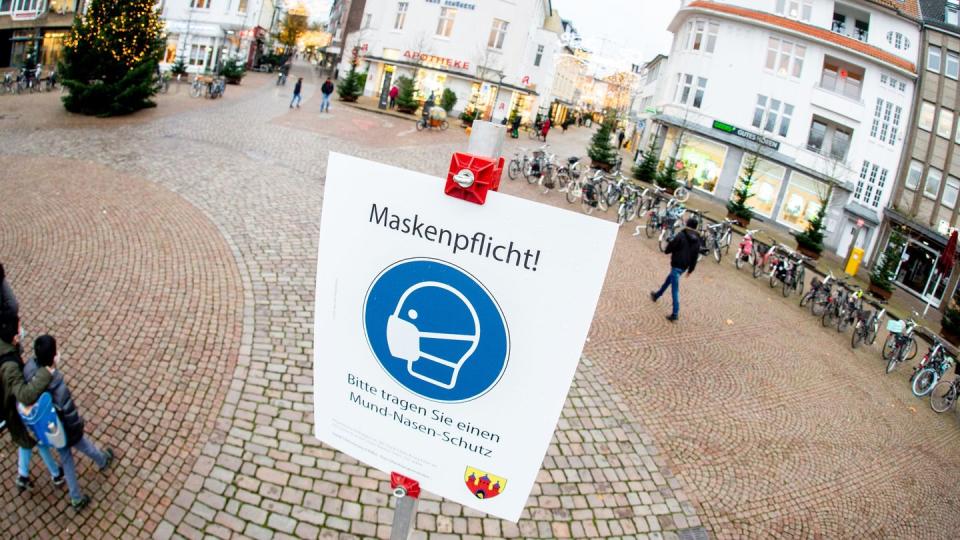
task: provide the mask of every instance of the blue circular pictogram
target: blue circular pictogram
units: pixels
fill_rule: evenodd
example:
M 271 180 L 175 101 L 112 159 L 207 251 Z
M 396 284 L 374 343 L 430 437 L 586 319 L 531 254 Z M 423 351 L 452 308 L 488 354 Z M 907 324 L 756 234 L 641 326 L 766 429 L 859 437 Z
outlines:
M 363 316 L 364 329 L 372 352 L 385 371 L 399 384 L 408 390 L 427 399 L 444 402 L 459 402 L 471 400 L 490 390 L 502 377 L 509 358 L 509 335 L 507 325 L 499 306 L 489 291 L 475 278 L 455 265 L 439 260 L 422 258 L 399 261 L 381 272 L 372 283 L 365 300 Z

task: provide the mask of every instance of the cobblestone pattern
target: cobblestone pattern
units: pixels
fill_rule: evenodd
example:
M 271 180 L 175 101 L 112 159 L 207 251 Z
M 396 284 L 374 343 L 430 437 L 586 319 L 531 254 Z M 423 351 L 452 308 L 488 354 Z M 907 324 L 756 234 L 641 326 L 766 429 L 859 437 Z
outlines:
M 334 112 L 322 117 L 305 107 L 299 111 L 286 110 L 289 97 L 283 89 L 265 88 L 255 95 L 142 125 L 111 129 L 52 130 L 36 133 L 0 129 L 0 147 L 6 155 L 49 155 L 94 159 L 114 169 L 149 179 L 189 200 L 215 222 L 239 266 L 243 292 L 243 324 L 237 363 L 216 424 L 183 484 L 164 485 L 165 495 L 152 510 L 164 514 L 160 523 L 144 523 L 137 536 L 202 538 L 387 537 L 392 515 L 385 476 L 319 444 L 312 436 L 312 303 L 318 217 L 327 151 L 331 149 L 440 175 L 446 168 L 446 156 L 463 145 L 462 133 L 431 134 L 432 146 L 418 146 L 424 138 L 411 139 L 408 125 L 334 105 Z M 661 535 L 700 522 L 676 481 L 662 471 L 663 458 L 640 427 L 626 420 L 627 412 L 592 364 L 583 365 L 523 520 L 518 525 L 493 519 L 427 495 L 420 506 L 417 537 L 600 537 Z M 331 124 L 331 131 L 284 126 L 297 112 Z M 355 126 L 372 122 L 382 129 L 357 130 L 342 138 L 338 123 Z M 110 523 L 110 517 L 98 514 L 98 519 Z M 308 97 L 317 85 L 307 84 Z
M 37 487 L 21 496 L 14 489 L 16 450 L 6 434 L 0 444 L 0 460 L 5 466 L 0 494 L 4 538 L 92 536 L 133 537 L 159 526 L 172 491 L 183 486 L 214 426 L 235 365 L 241 330 L 241 283 L 232 255 L 213 225 L 192 206 L 163 188 L 90 162 L 61 159 L 4 156 L 0 165 L 6 173 L 2 181 L 2 214 L 0 218 L 0 253 L 21 304 L 21 315 L 27 334 L 27 354 L 32 354 L 32 339 L 48 331 L 58 338 L 62 369 L 86 423 L 86 434 L 101 446 L 116 449 L 117 463 L 101 475 L 86 457 L 76 457 L 81 487 L 95 502 L 78 516 L 68 507 L 66 490 L 53 487 L 40 459 L 33 459 L 32 475 Z

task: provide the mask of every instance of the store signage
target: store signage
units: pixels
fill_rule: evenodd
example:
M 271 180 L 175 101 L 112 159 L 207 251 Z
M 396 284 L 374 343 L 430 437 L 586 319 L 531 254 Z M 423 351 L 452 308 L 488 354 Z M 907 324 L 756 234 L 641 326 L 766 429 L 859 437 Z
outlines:
M 586 340 L 617 235 L 616 224 L 493 191 L 482 206 L 444 195 L 442 179 L 339 154 L 329 155 L 320 226 L 315 305 L 314 378 L 315 435 L 319 440 L 383 472 L 396 472 L 418 481 L 425 490 L 479 511 L 517 522 L 539 473 Z M 364 189 L 356 190 L 356 178 L 364 178 Z
M 443 57 L 417 51 L 406 50 L 403 55 L 404 57 L 414 61 L 420 61 L 426 64 L 455 69 L 466 70 L 470 70 L 470 62 Z
M 455 0 L 426 0 L 426 3 L 433 4 L 442 5 L 445 7 L 468 10 L 475 10 L 475 4 L 468 3 Z
M 726 133 L 732 134 L 737 136 L 765 146 L 774 150 L 779 150 L 780 144 L 779 142 L 754 133 L 720 121 L 713 121 L 713 128 Z

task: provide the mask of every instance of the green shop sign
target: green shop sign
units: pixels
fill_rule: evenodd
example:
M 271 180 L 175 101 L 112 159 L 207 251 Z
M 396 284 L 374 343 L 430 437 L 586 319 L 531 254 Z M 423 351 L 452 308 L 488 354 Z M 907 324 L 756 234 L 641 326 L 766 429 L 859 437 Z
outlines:
M 713 128 L 763 145 L 776 151 L 779 150 L 780 144 L 779 142 L 740 128 L 730 124 L 715 120 L 713 123 Z

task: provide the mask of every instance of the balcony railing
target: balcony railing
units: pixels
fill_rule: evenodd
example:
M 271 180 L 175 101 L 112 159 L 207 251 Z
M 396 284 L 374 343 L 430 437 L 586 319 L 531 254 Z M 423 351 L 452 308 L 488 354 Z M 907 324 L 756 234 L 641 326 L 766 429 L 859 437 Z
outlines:
M 848 75 L 844 77 L 835 71 L 823 69 L 820 87 L 831 92 L 856 100 L 860 100 L 863 82 Z
M 863 29 L 855 26 L 850 26 L 842 22 L 833 20 L 831 30 L 834 32 L 863 42 L 867 42 L 869 33 L 867 29 Z

